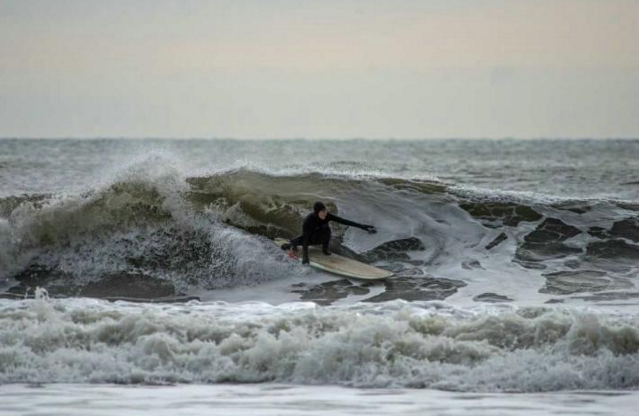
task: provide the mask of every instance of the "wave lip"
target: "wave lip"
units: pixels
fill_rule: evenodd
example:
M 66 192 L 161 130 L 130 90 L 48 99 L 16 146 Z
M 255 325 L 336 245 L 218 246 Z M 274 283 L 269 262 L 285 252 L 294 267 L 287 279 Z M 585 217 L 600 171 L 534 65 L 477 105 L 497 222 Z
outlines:
M 516 391 L 525 392 L 585 389 L 629 389 L 639 387 L 639 327 L 634 319 L 583 311 L 546 308 L 508 308 L 464 310 L 439 302 L 389 302 L 385 304 L 319 308 L 303 303 L 272 306 L 260 303 L 236 304 L 191 302 L 185 305 L 142 305 L 85 300 L 49 300 L 42 296 L 36 300 L 0 303 L 0 383 L 48 382 L 99 383 L 173 383 L 278 382 L 304 384 L 331 384 L 366 387 L 407 387 L 467 391 Z

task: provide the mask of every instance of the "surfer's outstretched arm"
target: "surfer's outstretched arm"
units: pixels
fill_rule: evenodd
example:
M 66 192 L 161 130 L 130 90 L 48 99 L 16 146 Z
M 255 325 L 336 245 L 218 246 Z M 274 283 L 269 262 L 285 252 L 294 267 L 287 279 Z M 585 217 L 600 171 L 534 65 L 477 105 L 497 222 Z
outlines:
M 362 224 L 342 218 L 329 212 L 327 215 L 327 219 L 330 221 L 334 221 L 348 226 L 353 226 L 364 230 L 369 232 L 374 233 L 376 232 L 375 227 L 371 225 Z

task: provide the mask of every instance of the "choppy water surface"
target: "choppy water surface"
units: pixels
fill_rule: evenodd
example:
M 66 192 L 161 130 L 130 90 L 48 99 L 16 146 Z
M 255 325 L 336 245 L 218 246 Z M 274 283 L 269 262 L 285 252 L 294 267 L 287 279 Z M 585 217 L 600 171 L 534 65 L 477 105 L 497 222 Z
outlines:
M 0 140 L 0 288 L 0 383 L 275 383 L 395 389 L 409 395 L 407 388 L 468 392 L 567 392 L 577 390 L 623 392 L 639 388 L 639 291 L 637 285 L 639 254 L 639 141 L 542 140 L 334 141 Z M 314 271 L 289 260 L 270 240 L 299 234 L 303 217 L 318 198 L 340 215 L 378 227 L 375 236 L 334 225 L 333 251 L 395 271 L 395 276 L 383 283 L 365 284 Z
M 603 416 L 636 414 L 637 392 L 612 392 L 580 391 L 568 393 L 532 394 L 497 394 L 449 392 L 434 390 L 358 389 L 329 386 L 298 386 L 266 383 L 257 385 L 200 385 L 167 387 L 143 386 L 86 385 L 8 386 L 0 389 L 0 397 L 4 404 L 4 414 L 10 416 L 28 414 L 43 416 L 67 415 L 70 408 L 87 416 L 111 414 L 127 410 L 136 415 L 171 416 L 176 414 L 201 415 L 211 414 L 212 408 L 217 413 L 231 416 L 258 415 L 296 416 L 301 415 L 355 415 L 388 414 L 455 416 L 459 415 L 524 416 L 543 416 L 553 414 L 581 416 L 585 414 Z M 37 408 L 24 401 L 26 397 L 37 403 Z

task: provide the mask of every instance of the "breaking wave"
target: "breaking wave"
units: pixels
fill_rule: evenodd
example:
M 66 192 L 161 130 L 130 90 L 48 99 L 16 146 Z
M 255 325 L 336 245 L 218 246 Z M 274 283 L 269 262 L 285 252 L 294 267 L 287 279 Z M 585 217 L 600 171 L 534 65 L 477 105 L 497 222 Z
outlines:
M 635 320 L 583 311 L 554 308 L 496 308 L 460 309 L 441 302 L 395 302 L 319 308 L 309 303 L 284 304 L 277 307 L 262 303 L 235 304 L 194 302 L 175 305 L 116 303 L 90 299 L 50 300 L 40 291 L 38 300 L 0 301 L 0 383 L 41 383 L 45 382 L 96 383 L 142 383 L 146 384 L 238 382 L 245 383 L 276 382 L 311 384 L 335 384 L 365 387 L 397 387 L 430 388 L 460 391 L 507 391 L 530 392 L 584 389 L 631 389 L 639 387 L 639 328 Z
M 314 200 L 321 199 L 341 215 L 378 226 L 379 233 L 373 237 L 334 225 L 336 251 L 412 276 L 417 268 L 440 277 L 466 280 L 466 273 L 491 273 L 512 280 L 513 269 L 543 277 L 545 283 L 538 293 L 566 295 L 597 293 L 605 298 L 622 289 L 625 297 L 637 297 L 633 282 L 639 261 L 639 205 L 628 201 L 601 199 L 570 199 L 538 194 L 488 191 L 426 179 L 322 173 L 289 173 L 281 175 L 243 168 L 199 176 L 184 176 L 170 169 L 152 169 L 142 164 L 116 176 L 112 181 L 80 194 L 66 195 L 45 194 L 12 196 L 0 200 L 0 279 L 18 281 L 31 290 L 49 280 L 51 295 L 86 295 L 94 292 L 100 297 L 100 282 L 110 282 L 111 286 L 133 281 L 153 282 L 156 297 L 196 289 L 214 289 L 259 283 L 302 272 L 294 263 L 283 261 L 284 256 L 268 239 L 294 236 L 301 228 L 302 220 Z

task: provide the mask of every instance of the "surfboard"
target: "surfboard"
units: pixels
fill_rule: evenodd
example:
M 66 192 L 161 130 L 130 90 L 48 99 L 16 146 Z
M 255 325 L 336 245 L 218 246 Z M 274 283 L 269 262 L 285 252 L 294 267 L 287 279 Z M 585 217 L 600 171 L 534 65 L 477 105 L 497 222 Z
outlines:
M 385 270 L 333 253 L 329 256 L 324 255 L 320 247 L 314 246 L 309 246 L 309 263 L 312 267 L 341 276 L 363 280 L 382 280 L 392 276 L 392 272 Z M 290 250 L 286 252 L 290 257 L 301 262 L 302 260 L 302 247 L 300 246 L 297 252 Z M 287 240 L 278 238 L 273 241 L 279 248 L 283 244 L 288 242 Z

